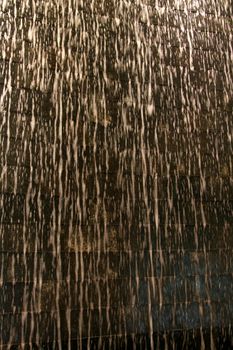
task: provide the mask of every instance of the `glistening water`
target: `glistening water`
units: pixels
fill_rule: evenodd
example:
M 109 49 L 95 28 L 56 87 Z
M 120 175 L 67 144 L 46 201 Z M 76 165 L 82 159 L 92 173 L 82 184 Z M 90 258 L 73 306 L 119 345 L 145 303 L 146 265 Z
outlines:
M 231 0 L 2 0 L 0 6 L 0 289 L 0 349 L 164 349 L 220 349 L 223 343 L 232 346 L 233 284 L 233 225 L 232 131 L 233 81 L 233 8 Z

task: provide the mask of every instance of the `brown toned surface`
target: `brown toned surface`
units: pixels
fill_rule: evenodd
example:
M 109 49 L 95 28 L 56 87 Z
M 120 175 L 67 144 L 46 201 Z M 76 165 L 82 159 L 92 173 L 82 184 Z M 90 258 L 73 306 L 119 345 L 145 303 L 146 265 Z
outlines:
M 232 35 L 232 1 L 131 1 L 95 1 L 87 4 L 80 1 L 18 1 L 8 0 L 0 5 L 0 245 L 0 347 L 27 345 L 64 348 L 70 344 L 72 348 L 115 349 L 132 348 L 133 344 L 141 349 L 152 348 L 152 342 L 160 349 L 173 346 L 198 349 L 231 346 L 232 303 L 233 197 L 232 148 L 233 106 Z

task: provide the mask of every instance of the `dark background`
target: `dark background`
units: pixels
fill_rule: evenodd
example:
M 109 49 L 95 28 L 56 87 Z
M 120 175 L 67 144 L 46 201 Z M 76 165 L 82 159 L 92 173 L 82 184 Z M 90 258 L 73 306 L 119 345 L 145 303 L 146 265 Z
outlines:
M 116 348 L 138 344 L 143 349 L 153 345 L 173 347 L 176 343 L 194 347 L 219 348 L 221 342 L 231 341 L 231 327 L 233 311 L 232 208 L 233 193 L 232 178 L 232 108 L 233 104 L 232 39 L 232 5 L 231 1 L 116 1 L 94 1 L 87 4 L 80 1 L 9 1 L 0 5 L 0 136 L 0 268 L 0 343 L 3 347 L 23 345 L 65 347 L 68 343 L 75 347 Z

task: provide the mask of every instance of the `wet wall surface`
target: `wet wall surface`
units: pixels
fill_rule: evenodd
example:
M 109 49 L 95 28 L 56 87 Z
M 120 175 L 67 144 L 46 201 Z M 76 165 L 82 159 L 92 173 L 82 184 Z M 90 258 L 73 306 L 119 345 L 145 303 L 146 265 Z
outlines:
M 0 152 L 0 343 L 3 349 L 13 346 L 64 348 L 69 345 L 73 348 L 119 349 L 136 345 L 142 348 L 189 348 L 206 349 L 219 348 L 223 341 L 231 347 L 233 265 L 232 252 L 233 243 L 232 124 L 233 91 L 232 1 L 127 1 L 35 0 L 2 0 L 0 7 L 0 133 L 1 137 Z

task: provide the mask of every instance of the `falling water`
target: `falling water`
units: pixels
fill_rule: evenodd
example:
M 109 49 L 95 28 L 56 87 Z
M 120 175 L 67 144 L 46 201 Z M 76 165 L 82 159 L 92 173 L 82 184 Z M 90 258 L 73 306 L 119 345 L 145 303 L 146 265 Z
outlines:
M 131 349 L 136 345 L 143 349 L 173 349 L 181 341 L 179 348 L 215 349 L 223 341 L 232 339 L 231 325 L 233 312 L 232 209 L 233 192 L 232 165 L 233 89 L 232 4 L 230 0 L 89 0 L 2 0 L 0 6 L 0 132 L 1 138 L 0 197 L 0 344 L 2 349 L 23 348 L 62 348 Z

